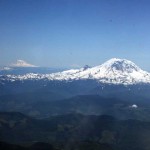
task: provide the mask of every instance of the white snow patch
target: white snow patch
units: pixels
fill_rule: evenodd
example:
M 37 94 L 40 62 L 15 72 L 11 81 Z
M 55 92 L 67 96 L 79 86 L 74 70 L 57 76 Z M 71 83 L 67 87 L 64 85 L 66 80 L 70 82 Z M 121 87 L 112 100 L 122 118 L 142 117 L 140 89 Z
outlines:
M 137 108 L 139 107 L 135 104 L 131 105 L 131 108 Z

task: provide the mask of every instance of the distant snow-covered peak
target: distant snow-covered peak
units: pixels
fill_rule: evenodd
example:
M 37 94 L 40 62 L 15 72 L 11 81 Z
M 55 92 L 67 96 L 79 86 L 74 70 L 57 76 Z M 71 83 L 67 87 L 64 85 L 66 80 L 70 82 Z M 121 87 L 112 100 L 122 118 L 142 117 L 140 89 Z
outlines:
M 27 61 L 21 60 L 17 60 L 17 62 L 10 65 L 10 66 L 15 67 L 38 67 L 36 66 L 31 64 L 26 62 Z

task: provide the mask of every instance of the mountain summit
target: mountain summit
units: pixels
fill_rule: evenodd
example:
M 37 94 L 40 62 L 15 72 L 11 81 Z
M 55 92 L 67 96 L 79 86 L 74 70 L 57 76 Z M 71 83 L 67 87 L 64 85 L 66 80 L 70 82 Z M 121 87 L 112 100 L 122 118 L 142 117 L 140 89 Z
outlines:
M 17 60 L 17 62 L 13 64 L 11 64 L 11 67 L 37 67 L 34 65 L 30 64 L 23 60 Z
M 109 70 L 114 71 L 119 71 L 129 73 L 131 73 L 135 71 L 140 71 L 141 69 L 132 62 L 128 60 L 124 59 L 121 59 L 113 58 L 109 60 L 102 65 L 104 69 L 111 71 Z
M 124 59 L 121 59 L 113 58 L 100 65 L 95 67 L 84 67 L 80 69 L 73 69 L 61 72 L 49 74 L 28 74 L 20 76 L 13 76 L 13 80 L 16 79 L 22 80 L 31 79 L 42 80 L 40 79 L 55 80 L 66 81 L 81 80 L 85 80 L 89 79 L 92 80 L 96 80 L 101 83 L 120 84 L 129 84 L 146 83 L 150 83 L 150 73 L 144 71 L 132 62 L 128 60 Z

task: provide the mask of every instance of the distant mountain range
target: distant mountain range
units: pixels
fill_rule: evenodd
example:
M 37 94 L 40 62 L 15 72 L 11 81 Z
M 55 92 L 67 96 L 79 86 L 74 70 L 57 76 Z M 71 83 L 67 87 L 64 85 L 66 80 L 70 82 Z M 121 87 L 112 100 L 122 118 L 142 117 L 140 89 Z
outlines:
M 65 81 L 84 80 L 96 80 L 96 81 L 101 83 L 118 84 L 122 84 L 126 85 L 144 83 L 150 83 L 150 73 L 144 71 L 132 62 L 128 60 L 124 59 L 122 59 L 112 58 L 103 64 L 95 67 L 89 68 L 91 67 L 86 66 L 80 69 L 73 69 L 61 72 L 55 73 L 51 73 L 43 74 L 41 70 L 41 73 L 36 73 L 35 69 L 36 70 L 40 68 L 34 67 L 31 68 L 30 73 L 19 75 L 13 75 L 7 76 L 6 74 L 5 79 L 6 79 L 10 81 L 14 81 L 19 80 L 23 81 L 24 80 L 42 80 L 42 79 L 46 80 L 50 80 L 50 81 L 54 80 Z M 19 62 L 19 64 L 26 64 L 23 62 Z M 54 72 L 57 70 L 52 70 L 50 71 Z M 34 70 L 32 73 L 32 69 L 34 68 Z

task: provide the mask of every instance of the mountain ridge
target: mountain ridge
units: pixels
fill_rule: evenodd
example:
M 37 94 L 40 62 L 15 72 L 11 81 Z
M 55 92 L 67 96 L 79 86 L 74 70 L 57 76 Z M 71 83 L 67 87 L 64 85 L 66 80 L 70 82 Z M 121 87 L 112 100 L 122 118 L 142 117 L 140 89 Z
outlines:
M 96 80 L 99 82 L 103 83 L 120 84 L 128 85 L 132 84 L 143 83 L 150 83 L 150 73 L 143 70 L 131 61 L 124 59 L 113 58 L 100 65 L 95 67 L 84 67 L 80 69 L 72 69 L 60 72 L 47 74 L 42 74 L 30 73 L 22 75 L 17 75 L 19 76 L 13 75 L 7 75 L 6 78 L 11 81 L 18 80 L 42 80 L 40 79 L 53 80 L 67 81 L 78 80 L 84 80 L 89 79 Z

